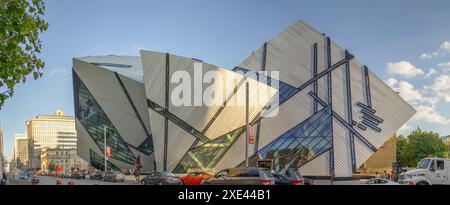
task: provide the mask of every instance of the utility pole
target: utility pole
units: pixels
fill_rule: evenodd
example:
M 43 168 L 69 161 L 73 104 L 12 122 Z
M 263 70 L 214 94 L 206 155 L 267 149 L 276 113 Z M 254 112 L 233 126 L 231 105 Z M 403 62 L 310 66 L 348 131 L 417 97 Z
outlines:
M 249 128 L 249 83 L 247 80 L 246 85 L 246 135 L 245 158 L 245 166 L 248 167 L 249 165 L 248 155 L 249 149 L 249 133 L 250 135 Z
M 107 127 L 105 124 L 104 129 L 104 171 L 107 172 L 107 152 L 106 137 Z

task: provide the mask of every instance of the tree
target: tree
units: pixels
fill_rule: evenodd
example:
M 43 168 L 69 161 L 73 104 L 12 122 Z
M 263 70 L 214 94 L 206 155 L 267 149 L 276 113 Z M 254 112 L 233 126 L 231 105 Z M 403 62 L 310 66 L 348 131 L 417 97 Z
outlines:
M 7 98 L 13 97 L 14 91 L 14 86 L 19 83 L 25 83 L 28 75 L 33 73 L 34 80 L 42 76 L 42 70 L 45 65 L 43 61 L 36 56 L 41 52 L 41 41 L 38 35 L 48 29 L 48 23 L 42 19 L 45 9 L 45 3 L 41 0 L 0 0 L 0 109 Z
M 408 139 L 402 135 L 401 135 L 397 137 L 397 141 L 396 143 L 397 149 L 396 147 L 397 161 L 402 166 L 404 166 L 408 164 L 407 161 L 407 159 L 405 155 L 405 148 L 408 142 Z
M 415 167 L 420 160 L 424 158 L 429 156 L 438 157 L 447 157 L 448 151 L 448 147 L 441 139 L 438 133 L 430 131 L 422 131 L 419 127 L 408 135 L 407 139 L 400 135 L 397 139 L 397 161 L 402 164 L 411 167 Z

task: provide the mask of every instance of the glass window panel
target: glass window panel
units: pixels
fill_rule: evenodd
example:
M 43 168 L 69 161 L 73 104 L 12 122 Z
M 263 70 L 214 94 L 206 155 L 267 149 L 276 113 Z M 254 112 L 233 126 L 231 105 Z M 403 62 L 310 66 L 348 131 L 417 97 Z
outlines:
M 98 154 L 91 150 L 89 150 L 90 152 L 90 161 L 91 165 L 97 169 L 102 170 L 104 170 L 104 157 Z M 120 168 L 112 163 L 108 161 L 107 162 L 107 169 L 109 170 L 116 171 L 120 171 Z
M 111 158 L 130 164 L 134 164 L 135 158 L 133 154 L 127 144 L 120 135 L 104 112 L 89 91 L 82 81 L 75 75 L 73 79 L 77 82 L 78 98 L 78 113 L 76 113 L 79 118 L 80 122 L 84 127 L 96 143 L 100 150 L 104 151 L 104 128 L 106 127 L 107 131 L 106 140 L 107 146 L 109 146 L 111 150 Z
M 208 171 L 214 167 L 242 133 L 245 131 L 245 126 L 233 131 L 201 145 L 197 147 L 190 149 L 180 161 L 173 171 L 175 173 L 187 173 L 191 169 L 199 169 L 208 170 Z
M 154 150 L 153 146 L 153 142 L 152 138 L 146 138 L 137 148 L 139 151 L 147 155 L 151 155 L 152 154 Z
M 275 171 L 279 172 L 287 169 L 288 168 L 298 168 L 310 160 L 328 150 L 331 145 L 331 122 L 330 107 L 327 107 L 288 131 L 261 149 L 258 154 L 262 159 L 272 159 L 274 164 Z M 239 166 L 243 166 L 242 162 Z M 250 157 L 255 159 L 255 156 Z

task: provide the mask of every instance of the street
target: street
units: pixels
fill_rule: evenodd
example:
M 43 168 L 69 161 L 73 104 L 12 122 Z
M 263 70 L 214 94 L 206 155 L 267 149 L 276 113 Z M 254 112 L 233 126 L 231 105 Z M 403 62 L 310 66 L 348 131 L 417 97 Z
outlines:
M 74 182 L 76 186 L 77 185 L 141 185 L 135 181 L 131 179 L 127 179 L 123 182 L 106 182 L 98 180 L 81 179 L 61 178 L 57 178 L 62 180 L 62 185 L 66 185 L 70 182 Z M 36 176 L 38 177 L 40 181 L 39 185 L 56 185 L 56 180 L 58 179 L 53 177 L 47 176 Z M 12 185 L 17 185 L 20 183 L 16 183 L 13 182 L 8 184 Z M 30 181 L 29 184 L 31 184 Z

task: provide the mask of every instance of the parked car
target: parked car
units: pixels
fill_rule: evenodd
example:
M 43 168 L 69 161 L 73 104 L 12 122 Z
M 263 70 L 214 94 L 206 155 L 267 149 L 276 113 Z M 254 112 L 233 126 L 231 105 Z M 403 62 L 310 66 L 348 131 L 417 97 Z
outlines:
M 34 177 L 31 178 L 31 183 L 32 185 L 36 185 L 39 184 L 40 180 L 38 179 L 40 178 Z
M 362 184 L 367 185 L 399 185 L 399 184 L 393 181 L 387 180 L 388 179 L 376 178 L 372 178 L 374 179 L 370 179 L 362 183 Z
M 86 173 L 84 172 L 78 172 L 77 180 L 78 179 L 86 179 Z
M 200 185 L 203 180 L 210 178 L 214 176 L 214 174 L 209 172 L 203 171 L 195 171 L 197 172 L 192 172 L 183 177 L 180 178 L 181 182 L 185 185 Z
M 102 171 L 95 171 L 95 172 L 91 174 L 89 178 L 92 180 L 103 180 L 104 175 Z
M 78 174 L 78 173 L 79 172 L 75 171 L 71 173 L 70 178 L 75 179 L 77 178 Z
M 148 185 L 181 185 L 182 183 L 176 176 L 169 172 L 152 172 L 141 180 L 141 184 Z
M 275 181 L 275 185 L 293 185 L 292 181 L 287 178 L 286 176 L 279 174 L 275 174 L 277 173 L 273 174 Z
M 248 167 L 250 168 L 235 168 L 225 169 L 219 172 L 213 177 L 203 180 L 202 184 L 207 185 L 271 185 L 275 184 L 275 180 L 273 176 L 269 170 L 264 168 Z
M 27 173 L 23 172 L 20 172 L 18 178 L 20 180 L 28 180 L 28 176 Z
M 125 175 L 123 173 L 119 172 L 108 172 L 110 173 L 106 173 L 103 177 L 103 181 L 112 182 L 123 182 L 125 179 Z
M 86 174 L 82 171 L 75 171 L 71 173 L 70 178 L 75 179 L 84 179 L 86 178 Z
M 311 179 L 307 179 L 302 176 L 298 170 L 299 169 L 287 169 L 287 170 L 281 174 L 288 178 L 291 182 L 291 184 L 296 185 L 313 185 L 314 183 L 315 182 Z

